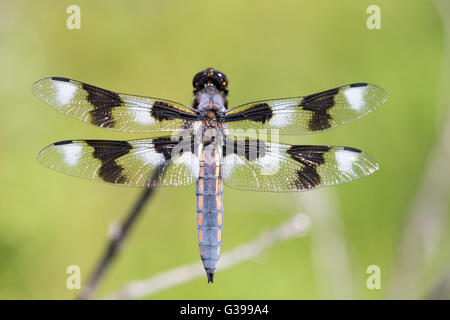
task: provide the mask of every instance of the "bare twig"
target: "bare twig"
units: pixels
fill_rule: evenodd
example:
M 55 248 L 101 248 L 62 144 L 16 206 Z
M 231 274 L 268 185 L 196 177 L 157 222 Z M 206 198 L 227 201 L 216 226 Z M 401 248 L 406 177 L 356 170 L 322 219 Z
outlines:
M 93 295 L 100 282 L 114 259 L 120 250 L 121 246 L 135 221 L 141 212 L 144 205 L 151 197 L 154 191 L 158 181 L 163 173 L 166 164 L 161 164 L 156 170 L 152 177 L 149 180 L 148 186 L 144 191 L 133 208 L 119 227 L 115 229 L 107 246 L 103 256 L 94 271 L 87 285 L 85 285 L 79 299 L 90 299 Z
M 445 233 L 448 198 L 450 191 L 450 168 L 447 163 L 450 158 L 450 113 L 449 109 L 450 103 L 450 97 L 448 93 L 448 84 L 450 80 L 449 68 L 450 64 L 450 42 L 449 3 L 445 1 L 435 1 L 439 13 L 444 26 L 446 45 L 446 52 L 443 62 L 440 89 L 440 104 L 444 107 L 442 111 L 447 113 L 440 116 L 445 120 L 441 126 L 442 130 L 428 157 L 425 173 L 419 185 L 419 189 L 412 203 L 399 252 L 399 258 L 392 276 L 390 291 L 390 298 L 402 298 L 415 299 L 427 296 L 425 280 L 426 271 L 438 255 L 448 254 L 448 250 L 444 251 L 440 250 L 439 246 Z
M 278 243 L 294 237 L 304 236 L 309 228 L 310 223 L 308 215 L 302 214 L 297 214 L 288 221 L 274 229 L 264 232 L 257 238 L 250 242 L 241 245 L 223 254 L 219 262 L 218 270 L 224 270 L 245 261 L 256 257 L 269 248 Z M 127 299 L 138 298 L 150 295 L 177 285 L 187 282 L 204 275 L 204 271 L 201 262 L 196 262 L 169 270 L 156 275 L 147 279 L 129 283 L 119 290 L 106 296 L 106 299 Z

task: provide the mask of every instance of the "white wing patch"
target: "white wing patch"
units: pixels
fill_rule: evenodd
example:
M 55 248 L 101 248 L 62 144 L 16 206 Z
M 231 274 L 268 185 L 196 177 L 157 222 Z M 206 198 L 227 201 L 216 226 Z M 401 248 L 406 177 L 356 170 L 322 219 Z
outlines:
M 280 148 L 277 147 L 277 145 L 271 145 L 264 156 L 256 159 L 254 163 L 261 167 L 261 174 L 264 175 L 273 175 L 277 173 L 280 168 L 281 164 L 281 160 L 283 159 L 281 155 Z
M 353 164 L 358 158 L 358 153 L 353 152 L 344 150 L 340 150 L 335 152 L 335 154 L 336 162 L 340 170 L 344 172 L 349 172 L 353 171 Z
M 190 152 L 185 152 L 180 156 L 175 158 L 173 161 L 174 164 L 184 164 L 190 171 L 195 178 L 196 180 L 199 176 L 199 172 L 200 164 L 199 159 L 197 156 Z
M 245 161 L 243 160 L 237 155 L 233 153 L 223 158 L 222 165 L 222 178 L 225 180 L 230 177 L 235 167 L 239 165 L 244 165 L 245 167 Z
M 68 165 L 71 166 L 76 166 L 78 163 L 81 157 L 83 146 L 81 145 L 72 144 L 70 145 L 65 145 L 62 147 L 58 148 L 63 155 L 64 157 L 63 161 Z
M 137 153 L 142 161 L 145 163 L 143 164 L 148 164 L 152 166 L 153 167 L 157 167 L 157 166 L 165 161 L 164 156 L 163 154 L 159 153 L 152 149 L 145 149 L 147 150 L 138 151 Z
M 122 98 L 125 103 L 129 104 L 134 105 L 142 109 L 137 108 L 133 110 L 133 107 L 130 107 L 130 111 L 131 111 L 134 117 L 135 122 L 136 122 L 144 126 L 146 126 L 151 125 L 155 123 L 155 119 L 151 116 L 150 111 L 151 109 L 149 104 L 126 98 Z
M 133 111 L 134 115 L 135 121 L 136 122 L 140 124 L 145 126 L 154 124 L 155 120 L 151 116 L 149 110 L 148 112 L 144 111 Z
M 290 125 L 292 121 L 292 113 L 287 111 L 280 110 L 280 111 L 274 113 L 273 117 L 270 119 L 269 124 L 274 127 L 279 128 L 281 128 L 286 127 Z
M 365 104 L 364 96 L 365 96 L 366 91 L 367 87 L 365 86 L 363 87 L 351 87 L 347 89 L 345 89 L 344 94 L 347 101 L 351 108 L 356 111 L 360 111 Z
M 69 105 L 72 99 L 74 98 L 76 90 L 79 89 L 75 85 L 69 82 L 54 81 L 53 83 L 54 83 L 56 94 L 56 101 L 60 106 L 64 106 Z

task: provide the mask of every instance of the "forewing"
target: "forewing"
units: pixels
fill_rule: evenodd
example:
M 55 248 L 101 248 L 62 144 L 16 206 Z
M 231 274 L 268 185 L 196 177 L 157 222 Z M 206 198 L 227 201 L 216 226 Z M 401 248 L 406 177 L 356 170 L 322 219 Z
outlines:
M 146 186 L 150 178 L 160 164 L 168 164 L 157 186 L 182 186 L 189 185 L 195 182 L 198 176 L 199 164 L 198 158 L 193 152 L 193 138 L 189 136 L 179 140 L 167 136 L 151 139 L 145 139 L 126 141 L 102 140 L 70 140 L 57 142 L 44 148 L 38 155 L 38 161 L 45 166 L 70 175 L 115 184 L 131 186 Z
M 241 130 L 278 129 L 280 134 L 306 134 L 329 129 L 359 119 L 374 110 L 387 99 L 387 92 L 375 85 L 364 83 L 355 83 L 307 96 L 266 100 L 245 104 L 229 110 L 225 113 L 224 121 L 228 123 L 229 130 Z
M 378 164 L 370 155 L 354 148 L 334 146 L 310 146 L 277 144 L 253 139 L 232 137 L 228 136 L 225 141 L 222 162 L 222 175 L 223 181 L 227 186 L 244 190 L 275 192 L 300 191 L 313 189 L 324 186 L 343 184 L 371 174 L 378 169 Z
M 176 131 L 189 126 L 198 119 L 197 111 L 177 102 L 161 99 L 118 93 L 71 79 L 59 77 L 40 79 L 33 85 L 32 90 L 36 96 L 58 111 L 71 117 L 101 127 L 127 132 L 143 132 Z

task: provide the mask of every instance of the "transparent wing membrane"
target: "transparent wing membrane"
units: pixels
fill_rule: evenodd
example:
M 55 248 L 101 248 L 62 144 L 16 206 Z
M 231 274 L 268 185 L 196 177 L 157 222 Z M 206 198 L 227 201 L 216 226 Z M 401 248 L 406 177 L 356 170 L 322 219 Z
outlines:
M 39 153 L 38 160 L 41 164 L 50 168 L 70 175 L 115 184 L 134 186 L 146 186 L 149 179 L 159 165 L 167 161 L 168 165 L 158 186 L 183 186 L 192 184 L 196 181 L 198 174 L 198 158 L 189 151 L 192 144 L 189 136 L 183 141 L 175 141 L 168 137 L 161 137 L 153 139 L 146 139 L 126 141 L 100 140 L 75 140 L 63 141 L 52 144 L 45 148 Z M 180 151 L 176 152 L 175 148 L 179 148 Z
M 262 141 L 233 137 L 228 137 L 224 148 L 230 151 L 224 151 L 222 170 L 224 184 L 230 187 L 246 190 L 278 192 L 297 191 L 302 191 L 324 186 L 343 184 L 371 174 L 379 168 L 375 159 L 368 154 L 354 148 L 334 146 L 310 146 L 278 144 Z M 245 147 L 236 146 L 240 144 Z
M 359 119 L 374 110 L 387 99 L 387 93 L 381 88 L 372 84 L 360 83 L 344 86 L 307 96 L 277 99 L 263 100 L 242 105 L 227 111 L 224 120 L 231 130 L 252 129 L 278 129 L 280 134 L 306 134 L 329 129 Z
M 198 119 L 197 111 L 177 102 L 161 99 L 118 93 L 71 79 L 59 77 L 40 79 L 33 85 L 32 90 L 37 97 L 58 111 L 73 118 L 101 127 L 127 132 L 144 132 L 175 131 L 188 126 Z

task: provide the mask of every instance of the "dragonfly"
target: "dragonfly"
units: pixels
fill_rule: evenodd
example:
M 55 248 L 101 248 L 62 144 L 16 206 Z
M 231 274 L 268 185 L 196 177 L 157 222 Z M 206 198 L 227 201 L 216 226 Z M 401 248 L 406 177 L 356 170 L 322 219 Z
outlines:
M 358 149 L 344 146 L 280 144 L 248 135 L 232 135 L 236 132 L 275 132 L 281 135 L 300 135 L 323 131 L 359 119 L 373 111 L 388 99 L 386 91 L 376 85 L 367 83 L 355 83 L 309 95 L 265 100 L 247 103 L 230 108 L 228 104 L 229 80 L 225 74 L 213 68 L 208 68 L 197 73 L 193 79 L 193 102 L 190 106 L 170 100 L 115 92 L 72 79 L 61 77 L 42 78 L 33 85 L 32 90 L 37 97 L 61 113 L 99 127 L 125 132 L 165 132 L 165 135 L 152 138 L 129 140 L 67 140 L 56 142 L 44 148 L 38 155 L 38 161 L 46 167 L 71 175 L 117 185 L 148 187 L 149 178 L 163 164 L 163 173 L 157 181 L 157 186 L 186 186 L 196 183 L 196 220 L 199 249 L 208 283 L 212 283 L 219 258 L 221 254 L 223 223 L 223 185 L 237 189 L 270 192 L 306 191 L 321 187 L 343 184 L 374 173 L 379 167 L 377 161 L 370 155 Z

